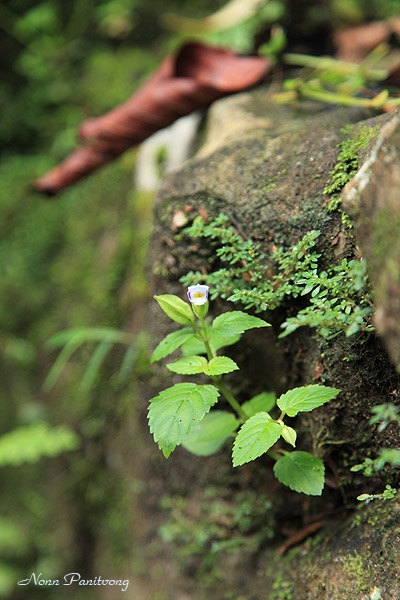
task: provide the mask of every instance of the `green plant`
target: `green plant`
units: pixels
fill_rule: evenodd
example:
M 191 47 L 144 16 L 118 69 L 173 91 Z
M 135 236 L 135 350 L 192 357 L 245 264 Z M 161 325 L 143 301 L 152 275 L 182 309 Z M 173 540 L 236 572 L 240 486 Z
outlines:
M 233 302 L 240 302 L 246 310 L 253 309 L 257 312 L 276 309 L 289 298 L 308 297 L 309 305 L 299 311 L 295 317 L 288 317 L 282 325 L 283 331 L 279 337 L 283 337 L 303 326 L 314 327 L 323 338 L 331 338 L 344 331 L 348 337 L 360 331 L 369 331 L 373 329 L 370 319 L 373 310 L 368 285 L 365 261 L 343 259 L 339 265 L 320 269 L 318 262 L 321 255 L 315 251 L 315 247 L 320 231 L 308 231 L 296 245 L 288 249 L 279 248 L 270 258 L 274 266 L 273 273 L 267 278 L 266 255 L 260 251 L 260 245 L 255 243 L 250 239 L 244 240 L 229 222 L 229 218 L 225 214 L 221 214 L 207 224 L 202 217 L 196 217 L 192 225 L 185 230 L 186 234 L 193 238 L 204 238 L 209 240 L 214 248 L 216 257 L 222 262 L 223 266 L 206 275 L 192 271 L 180 279 L 184 285 L 190 285 L 197 281 L 205 282 L 211 289 L 211 298 L 219 296 Z
M 397 490 L 393 488 L 389 485 L 386 485 L 385 490 L 380 494 L 369 494 L 365 493 L 358 496 L 357 499 L 362 502 L 369 502 L 372 500 L 390 500 L 394 499 L 397 493 Z
M 351 471 L 355 472 L 362 471 L 365 477 L 370 477 L 383 469 L 386 464 L 397 469 L 400 465 L 400 448 L 380 448 L 377 458 L 366 457 L 363 462 L 352 466 Z M 386 403 L 372 407 L 371 411 L 373 415 L 370 419 L 370 425 L 378 425 L 377 431 L 380 433 L 384 431 L 390 422 L 395 422 L 400 428 L 400 409 L 392 403 Z
M 272 586 L 271 596 L 271 600 L 293 600 L 293 582 L 285 580 L 282 574 L 278 574 Z
M 309 412 L 336 397 L 340 390 L 319 385 L 311 385 L 293 389 L 280 396 L 276 401 L 280 414 L 275 418 L 270 413 L 275 409 L 275 396 L 271 394 L 261 393 L 241 405 L 221 376 L 240 369 L 229 356 L 218 355 L 219 350 L 238 341 L 247 330 L 269 326 L 264 320 L 241 311 L 225 312 L 212 320 L 208 319 L 208 285 L 195 285 L 188 288 L 190 305 L 177 296 L 169 294 L 154 297 L 160 307 L 169 318 L 184 327 L 167 335 L 153 351 L 151 362 L 165 358 L 178 349 L 182 350 L 183 357 L 167 364 L 169 370 L 180 375 L 207 375 L 212 383 L 199 384 L 192 382 L 177 383 L 151 399 L 148 414 L 150 431 L 166 459 L 180 443 L 189 451 L 203 456 L 213 454 L 228 440 L 234 438 L 232 457 L 233 467 L 240 466 L 267 453 L 275 460 L 274 473 L 278 480 L 295 491 L 313 495 L 321 495 L 324 484 L 324 466 L 321 460 L 304 451 L 290 451 L 275 445 L 280 439 L 295 448 L 297 435 L 295 429 L 287 424 L 286 419 L 302 412 Z M 221 394 L 234 412 L 219 410 L 210 411 L 216 404 Z
M 284 331 L 280 337 L 286 336 L 301 326 L 314 327 L 323 338 L 332 338 L 344 331 L 348 337 L 360 331 L 373 331 L 373 326 L 370 320 L 373 309 L 369 293 L 365 293 L 367 278 L 365 261 L 360 261 L 343 259 L 340 264 L 319 272 L 315 269 L 297 280 L 297 285 L 304 286 L 300 294 L 302 296 L 310 294 L 309 300 L 310 304 L 299 312 L 296 317 L 289 317 L 282 325 Z
M 370 141 L 378 134 L 379 129 L 377 126 L 373 127 L 363 127 L 357 131 L 352 125 L 347 125 L 341 129 L 341 134 L 348 136 L 338 144 L 339 152 L 336 165 L 330 173 L 330 182 L 324 187 L 324 194 L 329 195 L 335 195 L 329 206 L 329 210 L 334 210 L 340 201 L 336 195 L 340 193 L 345 184 L 349 182 L 354 176 L 358 170 L 359 164 L 358 152 L 367 146 Z
M 370 419 L 370 423 L 373 425 L 379 424 L 377 429 L 379 433 L 384 431 L 390 422 L 396 422 L 400 426 L 400 408 L 392 403 L 383 403 L 385 404 L 377 405 L 371 408 L 373 415 Z
M 162 21 L 169 27 L 187 36 L 191 34 L 210 43 L 231 48 L 237 52 L 245 53 L 252 52 L 254 48 L 254 39 L 267 25 L 275 23 L 283 18 L 286 11 L 285 2 L 278 0 L 267 2 L 263 0 L 253 0 L 246 2 L 228 2 L 221 8 L 204 18 L 196 19 L 189 19 L 176 14 L 168 13 L 162 17 Z M 283 43 L 275 38 L 273 43 L 264 45 L 264 54 L 274 56 Z M 279 37 L 284 37 L 283 31 Z
M 62 453 L 78 450 L 80 446 L 80 440 L 77 434 L 67 426 L 51 426 L 45 422 L 41 421 L 18 427 L 0 436 L 0 468 L 14 467 L 19 469 L 21 479 L 29 481 L 24 470 L 24 464 L 32 473 L 34 466 L 39 467 L 39 461 L 44 458 L 52 458 Z M 17 516 L 10 514 L 10 507 L 19 506 L 18 498 L 12 497 L 12 502 L 6 495 L 4 490 L 3 496 L 9 502 L 4 502 L 4 517 L 0 518 L 0 598 L 9 598 L 15 588 L 15 583 L 22 576 L 21 567 L 27 568 L 32 562 L 35 543 L 33 534 L 26 529 L 26 512 L 34 511 L 33 506 L 40 504 L 36 492 L 33 488 L 29 488 L 24 496 L 24 513 Z M 37 551 L 43 553 L 43 545 L 38 544 Z M 45 538 L 45 534 L 41 533 L 41 542 Z M 6 477 L 3 472 L 3 480 L 7 481 Z M 39 471 L 35 470 L 36 476 Z

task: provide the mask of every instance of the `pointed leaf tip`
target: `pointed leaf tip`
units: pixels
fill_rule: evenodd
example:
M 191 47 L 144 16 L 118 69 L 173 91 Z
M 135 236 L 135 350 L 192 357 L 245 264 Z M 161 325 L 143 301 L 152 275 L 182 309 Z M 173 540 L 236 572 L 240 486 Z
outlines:
M 326 386 L 316 384 L 295 388 L 285 393 L 277 400 L 277 404 L 280 409 L 285 412 L 288 416 L 292 417 L 296 416 L 299 412 L 309 412 L 318 407 L 321 406 L 338 395 L 341 390 Z
M 166 294 L 158 296 L 153 296 L 165 314 L 172 320 L 183 325 L 192 325 L 194 322 L 194 315 L 189 305 L 179 297 L 171 294 Z

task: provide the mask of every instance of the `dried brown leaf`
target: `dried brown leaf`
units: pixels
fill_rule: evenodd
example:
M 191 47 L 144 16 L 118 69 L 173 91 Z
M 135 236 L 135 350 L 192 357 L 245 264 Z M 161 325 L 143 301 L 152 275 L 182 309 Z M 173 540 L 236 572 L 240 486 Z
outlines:
M 52 195 L 113 160 L 134 145 L 138 144 L 158 130 L 169 125 L 179 118 L 197 109 L 206 107 L 222 96 L 248 88 L 259 82 L 269 70 L 269 60 L 261 57 L 250 57 L 238 56 L 228 50 L 196 42 L 192 42 L 184 45 L 175 56 L 169 56 L 143 86 L 128 100 L 103 116 L 86 120 L 80 127 L 79 136 L 85 145 L 77 149 L 58 166 L 37 180 L 34 185 L 35 189 Z

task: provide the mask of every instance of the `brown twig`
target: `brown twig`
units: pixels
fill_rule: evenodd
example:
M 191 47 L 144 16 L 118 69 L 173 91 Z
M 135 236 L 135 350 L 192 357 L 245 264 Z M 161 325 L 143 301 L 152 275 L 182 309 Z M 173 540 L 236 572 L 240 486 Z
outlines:
M 321 528 L 323 524 L 321 520 L 308 525 L 292 536 L 287 540 L 279 547 L 277 552 L 278 556 L 282 556 L 292 547 L 298 544 Z

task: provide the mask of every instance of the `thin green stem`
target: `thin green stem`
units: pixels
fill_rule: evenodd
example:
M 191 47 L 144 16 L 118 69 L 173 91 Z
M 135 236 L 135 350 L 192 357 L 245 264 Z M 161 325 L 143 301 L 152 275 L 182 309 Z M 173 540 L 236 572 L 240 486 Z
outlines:
M 208 341 L 203 339 L 203 342 L 205 346 L 207 354 L 208 360 L 210 360 L 215 357 L 216 354 L 213 351 Z
M 220 376 L 218 377 L 211 377 L 216 386 L 228 402 L 233 409 L 238 415 L 242 422 L 244 422 L 248 419 L 248 415 L 246 413 L 242 408 L 230 390 L 222 380 Z
M 222 380 L 221 376 L 210 377 L 216 386 L 228 402 L 232 408 L 238 415 L 242 422 L 244 422 L 248 419 L 248 415 L 246 413 L 242 408 L 226 384 Z M 198 317 L 200 322 L 201 326 L 203 341 L 207 354 L 208 360 L 210 360 L 216 356 L 216 354 L 211 347 L 207 338 L 206 323 L 202 317 Z
M 330 69 L 343 74 L 352 75 L 358 72 L 360 68 L 358 64 L 339 60 L 328 57 L 322 57 L 293 53 L 285 53 L 283 56 L 283 61 L 287 64 L 295 66 L 309 67 L 315 69 L 326 70 Z
M 202 338 L 206 351 L 208 359 L 209 360 L 210 360 L 215 357 L 215 353 L 211 347 L 208 338 L 207 328 L 205 320 L 202 317 L 198 316 L 198 319 L 200 323 L 201 327 L 199 328 L 199 332 Z
M 315 87 L 305 83 L 300 86 L 298 91 L 305 97 L 315 100 L 328 103 L 337 103 L 343 105 L 357 106 L 369 108 L 381 108 L 387 100 L 387 94 L 383 92 L 371 99 L 361 98 L 339 94 Z
M 330 71 L 345 76 L 356 76 L 360 74 L 364 75 L 369 81 L 380 81 L 385 79 L 388 74 L 387 70 L 374 68 L 372 62 L 365 61 L 360 64 L 339 60 L 328 57 L 319 57 L 307 55 L 290 53 L 283 54 L 283 60 L 286 64 L 305 67 L 312 68 L 322 71 Z
M 287 452 L 283 450 L 277 450 L 273 449 L 275 450 L 268 450 L 267 454 L 276 461 L 277 461 L 286 453 L 287 455 Z

